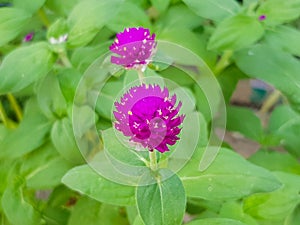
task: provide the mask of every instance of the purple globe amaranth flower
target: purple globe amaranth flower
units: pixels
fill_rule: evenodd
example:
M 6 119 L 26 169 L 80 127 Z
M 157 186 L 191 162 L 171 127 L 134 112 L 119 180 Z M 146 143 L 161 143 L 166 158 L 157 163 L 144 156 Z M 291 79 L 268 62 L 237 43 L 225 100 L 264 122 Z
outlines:
M 25 36 L 23 39 L 23 42 L 29 42 L 33 39 L 34 35 L 34 32 L 31 32 L 26 35 Z
M 132 88 L 120 98 L 120 102 L 115 102 L 116 111 L 113 112 L 116 119 L 115 128 L 123 133 L 125 136 L 130 137 L 130 141 L 141 144 L 144 148 L 148 148 L 151 152 L 155 149 L 162 153 L 170 150 L 168 145 L 174 145 L 179 138 L 178 135 L 182 129 L 178 127 L 182 124 L 185 115 L 178 115 L 182 104 L 180 101 L 175 108 L 176 100 L 176 95 L 170 96 L 167 88 L 162 89 L 157 85 L 149 85 L 144 84 Z
M 150 30 L 142 27 L 134 27 L 132 28 L 128 28 L 124 29 L 124 31 L 117 34 L 114 43 L 109 47 L 110 51 L 118 55 L 119 57 L 115 56 L 111 56 L 111 62 L 115 64 L 124 66 L 127 69 L 143 67 L 149 63 L 153 54 L 155 47 L 156 47 L 155 34 L 150 35 Z
M 262 21 L 266 19 L 266 15 L 260 15 L 258 19 L 260 20 L 258 21 Z

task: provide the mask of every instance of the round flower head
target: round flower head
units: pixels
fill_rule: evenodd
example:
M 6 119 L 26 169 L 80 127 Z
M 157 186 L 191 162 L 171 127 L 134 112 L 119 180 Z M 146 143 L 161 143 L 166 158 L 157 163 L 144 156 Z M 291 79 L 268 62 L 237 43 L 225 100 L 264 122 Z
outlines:
M 34 32 L 31 32 L 26 35 L 25 36 L 23 39 L 24 42 L 28 42 L 32 41 L 32 40 L 34 36 Z
M 260 20 L 258 21 L 262 21 L 266 19 L 266 15 L 260 15 L 258 19 Z
M 150 30 L 142 27 L 132 28 L 127 28 L 122 32 L 117 34 L 114 43 L 109 47 L 110 51 L 118 55 L 120 57 L 114 56 L 111 57 L 111 62 L 115 64 L 124 66 L 127 69 L 133 68 L 137 68 L 144 65 L 147 65 L 151 59 L 154 50 L 156 46 L 155 38 L 155 34 L 150 35 Z
M 175 108 L 176 100 L 176 95 L 170 96 L 167 88 L 162 89 L 157 85 L 150 85 L 142 84 L 142 85 L 131 88 L 128 92 L 123 95 L 119 102 L 115 102 L 116 111 L 113 112 L 116 119 L 115 128 L 123 133 L 125 136 L 130 137 L 130 141 L 141 144 L 143 147 L 148 148 L 151 152 L 155 149 L 162 153 L 168 151 L 169 151 L 168 145 L 174 145 L 179 138 L 178 135 L 182 129 L 178 127 L 182 124 L 185 115 L 178 115 L 180 109 L 182 105 L 180 101 Z

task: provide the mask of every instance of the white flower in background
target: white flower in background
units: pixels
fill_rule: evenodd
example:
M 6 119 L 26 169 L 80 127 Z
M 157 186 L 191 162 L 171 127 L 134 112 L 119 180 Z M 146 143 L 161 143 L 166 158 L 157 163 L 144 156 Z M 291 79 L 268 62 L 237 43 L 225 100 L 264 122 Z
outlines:
M 54 45 L 57 44 L 61 44 L 67 41 L 68 35 L 69 34 L 64 34 L 62 35 L 57 38 L 51 37 L 49 38 L 49 42 Z

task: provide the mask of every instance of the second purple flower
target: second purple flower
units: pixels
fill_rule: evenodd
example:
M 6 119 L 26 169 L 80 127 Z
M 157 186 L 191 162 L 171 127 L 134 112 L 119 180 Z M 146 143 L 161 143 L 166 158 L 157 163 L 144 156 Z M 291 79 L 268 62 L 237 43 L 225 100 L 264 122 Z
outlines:
M 124 66 L 127 69 L 143 67 L 149 63 L 153 54 L 155 47 L 156 47 L 155 34 L 151 35 L 149 29 L 141 27 L 136 27 L 132 28 L 127 28 L 122 32 L 117 34 L 114 42 L 108 49 L 119 56 L 111 56 L 111 62 L 115 64 Z

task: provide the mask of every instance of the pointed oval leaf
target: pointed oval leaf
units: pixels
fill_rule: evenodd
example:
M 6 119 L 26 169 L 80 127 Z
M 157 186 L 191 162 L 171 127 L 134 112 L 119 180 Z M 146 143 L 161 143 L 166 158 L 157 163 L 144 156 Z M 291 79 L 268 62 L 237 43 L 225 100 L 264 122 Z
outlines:
M 201 198 L 209 200 L 216 200 L 237 199 L 259 192 L 269 192 L 278 189 L 281 185 L 277 178 L 270 172 L 263 168 L 250 163 L 236 153 L 227 149 L 222 148 L 213 162 L 205 171 L 201 172 L 199 170 L 199 163 L 202 152 L 199 148 L 196 156 L 195 154 L 192 159 L 179 173 L 187 194 L 190 197 Z M 206 151 L 214 151 L 213 147 L 206 149 Z
M 4 45 L 15 38 L 23 29 L 24 27 L 28 22 L 31 16 L 31 14 L 21 9 L 4 7 L 6 8 L 0 8 L 0 28 L 1 32 L 0 39 L 0 46 Z
M 275 46 L 279 47 L 285 51 L 286 51 L 294 55 L 300 56 L 300 47 L 299 43 L 300 37 L 300 33 L 299 29 L 296 29 L 292 27 L 286 26 L 279 26 L 267 31 L 264 37 L 264 41 L 269 45 L 271 46 Z
M 256 45 L 256 46 L 246 49 L 237 52 L 233 57 L 238 67 L 246 74 L 253 78 L 261 79 L 266 82 L 271 84 L 281 91 L 288 99 L 296 110 L 300 111 L 300 79 L 299 75 L 300 67 L 300 62 L 295 58 L 291 55 L 284 52 L 277 48 L 271 46 L 261 45 Z
M 291 21 L 299 17 L 300 15 L 300 0 L 287 0 L 283 1 L 279 0 L 273 0 L 269 1 L 264 1 L 258 9 L 257 12 L 260 15 L 265 15 L 266 17 L 265 21 L 264 22 L 269 25 L 276 25 Z
M 49 70 L 53 64 L 53 56 L 47 44 L 41 42 L 24 47 L 18 48 L 7 55 L 4 59 L 0 67 L 0 94 L 6 94 L 6 93 L 19 91 L 28 86 L 47 74 Z
M 81 163 L 84 161 L 82 156 L 77 146 L 74 135 L 71 122 L 66 116 L 65 118 L 56 121 L 53 125 L 51 132 L 51 138 L 52 142 L 56 149 L 60 154 L 64 158 L 72 163 L 77 164 Z
M 122 185 L 108 180 L 102 177 L 93 170 L 87 165 L 82 165 L 84 166 L 79 166 L 72 169 L 62 178 L 62 182 L 70 188 L 88 196 L 98 201 L 103 202 L 109 204 L 125 206 L 128 205 L 135 205 L 135 186 L 130 186 Z
M 234 0 L 183 0 L 184 3 L 192 10 L 198 15 L 205 18 L 217 21 L 221 21 L 226 18 L 235 15 L 240 9 L 240 7 L 238 3 Z
M 67 42 L 70 47 L 76 47 L 85 45 L 91 41 L 104 25 L 106 25 L 110 19 L 111 19 L 115 16 L 122 5 L 123 0 L 112 0 L 108 1 L 104 0 L 86 0 L 84 1 L 80 1 L 73 9 L 68 18 L 68 24 L 70 29 L 68 37 L 68 42 Z
M 24 199 L 24 194 L 21 187 L 8 187 L 4 192 L 1 200 L 2 206 L 4 212 L 11 224 L 18 225 L 27 225 L 40 224 L 41 220 L 39 212 L 30 204 Z
M 261 38 L 264 32 L 264 30 L 261 24 L 256 17 L 252 17 L 240 14 L 229 18 L 225 20 L 219 24 L 214 32 L 211 37 L 208 44 L 208 49 L 229 50 L 235 50 L 247 47 L 249 46 Z
M 150 178 L 148 173 L 141 179 L 156 179 L 156 182 L 152 184 L 144 186 L 137 186 L 136 197 L 138 210 L 141 217 L 145 224 L 150 225 L 178 225 L 182 224 L 182 222 L 185 210 L 186 200 L 185 191 L 183 186 L 178 176 L 174 174 L 170 177 L 170 176 L 172 172 L 166 169 L 163 169 L 159 171 L 158 177 L 154 178 L 155 177 Z M 170 178 L 165 179 L 165 177 L 169 177 Z
M 33 14 L 34 13 L 43 6 L 46 1 L 47 0 L 17 0 L 13 0 L 13 5 L 14 7 L 22 9 L 28 11 L 28 12 Z

